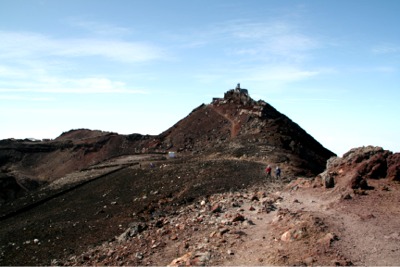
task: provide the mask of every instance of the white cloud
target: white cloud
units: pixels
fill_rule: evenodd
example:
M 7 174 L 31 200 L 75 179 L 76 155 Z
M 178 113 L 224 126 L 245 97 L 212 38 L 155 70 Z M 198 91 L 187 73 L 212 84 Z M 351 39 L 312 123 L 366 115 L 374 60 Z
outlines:
M 53 101 L 56 99 L 49 97 L 28 97 L 16 94 L 0 94 L 0 100 L 17 101 L 27 101 L 42 102 L 46 102 Z
M 239 20 L 235 21 L 232 21 L 225 25 L 225 30 L 228 34 L 233 36 L 235 38 L 241 39 L 258 40 L 262 40 L 266 38 L 269 38 L 290 32 L 291 30 L 289 25 L 280 21 L 273 21 L 265 23 L 257 23 Z
M 25 86 L 25 87 L 21 85 L 17 88 L 12 88 L 0 87 L 0 92 L 7 93 L 24 93 L 28 92 L 39 93 L 58 93 L 81 94 L 115 93 L 136 94 L 144 94 L 147 92 L 144 90 L 127 88 L 126 83 L 119 81 L 115 81 L 102 77 L 91 78 L 73 79 L 51 77 L 47 77 L 36 81 L 32 86 Z
M 78 94 L 113 93 L 144 94 L 144 90 L 133 88 L 120 78 L 115 79 L 103 74 L 96 74 L 97 70 L 94 66 L 93 70 L 80 67 L 81 59 L 87 57 L 92 57 L 103 60 L 102 64 L 109 64 L 104 59 L 118 63 L 135 63 L 164 59 L 164 51 L 157 46 L 140 42 L 132 42 L 116 39 L 87 38 L 59 39 L 37 33 L 27 32 L 14 32 L 0 31 L 0 78 L 0 92 L 20 94 L 24 92 L 43 93 L 73 93 Z M 46 98 L 39 98 L 35 100 L 42 101 Z
M 52 54 L 58 56 L 76 57 L 97 56 L 106 58 L 114 61 L 130 63 L 137 62 L 142 62 L 154 60 L 163 58 L 163 54 L 162 50 L 152 45 L 141 43 L 135 43 L 116 40 L 83 39 L 71 39 L 62 44 L 59 45 L 57 50 L 50 51 Z
M 92 21 L 85 20 L 77 18 L 71 18 L 66 21 L 72 26 L 85 30 L 98 35 L 109 36 L 122 36 L 129 35 L 132 33 L 131 29 L 125 27 L 121 27 L 110 24 L 103 23 Z
M 220 44 L 227 57 L 222 59 L 216 58 L 216 60 L 210 59 L 209 63 L 212 67 L 202 73 L 197 74 L 195 78 L 201 82 L 207 82 L 221 80 L 230 80 L 234 77 L 242 82 L 252 82 L 253 85 L 265 83 L 269 86 L 276 88 L 280 88 L 288 83 L 309 79 L 319 75 L 328 73 L 324 67 L 306 67 L 305 62 L 309 63 L 313 57 L 313 53 L 318 49 L 323 48 L 323 44 L 319 38 L 303 32 L 299 25 L 294 25 L 286 21 L 277 19 L 264 22 L 255 22 L 247 20 L 236 20 L 214 25 L 212 29 L 200 33 L 196 32 L 197 37 L 209 42 L 204 45 L 204 49 L 216 47 Z M 227 68 L 227 66 L 234 66 L 234 68 Z M 196 40 L 196 35 L 192 37 Z
M 269 83 L 269 84 L 273 83 L 276 87 L 280 87 L 288 83 L 294 82 L 302 80 L 311 78 L 322 73 L 317 70 L 308 70 L 302 69 L 298 67 L 287 65 L 289 66 L 266 66 L 262 68 L 257 68 L 247 73 L 246 74 L 241 81 L 260 82 Z
M 96 56 L 105 58 L 110 60 L 129 63 L 142 62 L 162 59 L 166 57 L 165 51 L 157 46 L 143 42 L 133 42 L 116 39 L 88 38 L 70 38 L 58 39 L 48 36 L 36 33 L 28 32 L 12 32 L 0 31 L 0 58 L 16 60 L 17 59 L 33 59 L 51 57 L 81 57 Z
M 0 77 L 15 78 L 21 78 L 25 76 L 25 72 L 17 68 L 5 65 L 0 65 Z
M 245 54 L 253 56 L 274 57 L 278 57 L 284 60 L 295 60 L 297 61 L 306 57 L 305 53 L 306 53 L 320 47 L 320 43 L 318 39 L 312 36 L 307 35 L 303 33 L 296 27 L 288 23 L 278 20 L 262 23 L 255 23 L 239 21 L 234 21 L 222 26 L 221 32 L 229 38 L 239 47 L 234 49 L 238 55 Z

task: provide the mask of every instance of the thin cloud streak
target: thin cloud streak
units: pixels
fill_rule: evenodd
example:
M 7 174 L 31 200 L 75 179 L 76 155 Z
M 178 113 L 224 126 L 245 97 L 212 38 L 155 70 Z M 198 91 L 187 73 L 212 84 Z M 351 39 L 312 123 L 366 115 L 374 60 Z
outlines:
M 50 77 L 47 77 L 33 82 L 31 86 L 27 85 L 21 84 L 16 88 L 0 87 L 0 92 L 7 93 L 23 93 L 27 92 L 36 93 L 56 93 L 79 94 L 86 94 L 109 93 L 132 94 L 147 94 L 146 90 L 132 89 L 126 88 L 126 84 L 122 82 L 118 81 L 113 81 L 109 79 L 105 78 L 92 78 L 74 79 L 70 79 Z
M 278 67 L 269 66 L 261 69 L 256 69 L 247 75 L 248 78 L 245 80 L 254 81 L 263 81 L 292 82 L 310 78 L 319 75 L 320 73 L 319 71 L 307 70 L 303 70 L 299 68 L 292 66 L 286 66 Z
M 400 45 L 398 44 L 389 43 L 385 43 L 383 44 L 379 44 L 372 48 L 372 52 L 376 54 L 399 54 L 400 52 Z
M 29 32 L 12 32 L 0 31 L 0 39 L 5 41 L 0 42 L 0 58 L 13 60 L 31 58 L 33 59 L 51 57 L 81 57 L 98 56 L 115 61 L 128 63 L 143 62 L 157 60 L 162 60 L 167 58 L 165 51 L 161 48 L 155 45 L 142 42 L 132 42 L 116 39 L 87 38 L 57 39 L 41 34 Z
M 82 29 L 91 33 L 92 33 L 103 36 L 126 36 L 131 34 L 134 32 L 130 29 L 125 27 L 121 27 L 109 24 L 97 22 L 95 21 L 90 21 L 78 18 L 70 18 L 66 20 L 68 24 L 74 27 Z
M 123 94 L 148 94 L 148 92 L 141 90 L 124 89 L 102 88 L 95 88 L 97 87 L 91 88 L 61 87 L 54 87 L 52 88 L 35 89 L 29 88 L 20 88 L 16 89 L 6 88 L 0 88 L 0 93 L 7 93 L 11 92 L 16 93 L 37 93 L 68 94 L 105 94 L 109 93 L 114 94 L 114 93 Z M 0 99 L 7 99 L 7 96 L 0 97 Z M 8 98 L 13 100 L 13 97 Z
M 319 48 L 321 45 L 319 40 L 315 37 L 304 34 L 296 27 L 281 20 L 274 20 L 267 23 L 257 23 L 238 21 L 234 21 L 222 26 L 223 28 L 219 30 L 224 33 L 229 38 L 243 43 L 243 47 L 238 50 L 238 54 L 248 51 L 250 55 L 262 56 L 262 55 L 278 57 L 285 59 L 295 59 L 304 57 L 304 53 Z
M 8 95 L 7 94 L 3 95 L 0 95 L 0 100 L 17 101 L 23 101 L 42 102 L 48 102 L 55 101 L 55 98 L 47 97 L 27 97 L 19 95 L 12 94 Z

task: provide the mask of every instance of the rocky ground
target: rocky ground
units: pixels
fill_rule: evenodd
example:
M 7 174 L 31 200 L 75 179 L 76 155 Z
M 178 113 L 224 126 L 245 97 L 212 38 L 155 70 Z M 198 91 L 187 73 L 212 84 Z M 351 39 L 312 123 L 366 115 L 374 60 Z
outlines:
M 388 183 L 384 181 L 374 181 L 376 188 L 365 195 L 355 195 L 350 199 L 339 199 L 331 196 L 330 191 L 323 188 L 315 188 L 310 180 L 301 179 L 284 186 L 280 183 L 272 183 L 267 186 L 221 194 L 217 194 L 201 199 L 194 203 L 180 208 L 174 215 L 158 217 L 147 223 L 134 222 L 120 235 L 110 242 L 106 242 L 78 256 L 71 256 L 65 261 L 56 261 L 52 264 L 81 265 L 168 265 L 172 266 L 191 265 L 368 265 L 399 265 L 400 252 L 398 247 L 400 228 L 399 221 L 400 209 L 391 205 L 393 200 L 399 201 L 400 186 L 396 183 Z M 388 206 L 392 206 L 390 212 L 384 209 Z
M 340 158 L 329 160 L 326 172 L 314 178 L 283 177 L 279 180 L 265 177 L 262 172 L 263 164 L 247 161 L 243 159 L 199 159 L 164 161 L 141 161 L 81 185 L 72 190 L 55 196 L 42 203 L 1 220 L 0 265 L 233 265 L 399 265 L 400 253 L 400 187 L 398 173 L 389 177 L 391 165 L 384 173 L 389 176 L 373 178 L 376 168 L 383 159 L 392 163 L 397 156 L 379 148 L 367 147 L 352 151 Z M 355 183 L 355 176 L 364 172 L 364 182 Z M 150 168 L 150 163 L 155 163 L 155 168 Z M 121 160 L 126 163 L 129 159 Z

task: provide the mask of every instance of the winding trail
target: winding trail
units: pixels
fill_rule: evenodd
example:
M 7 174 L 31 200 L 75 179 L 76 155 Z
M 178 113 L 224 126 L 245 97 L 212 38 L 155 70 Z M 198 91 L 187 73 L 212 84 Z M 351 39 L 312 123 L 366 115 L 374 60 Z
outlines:
M 238 134 L 240 130 L 241 125 L 240 124 L 240 123 L 231 118 L 226 114 L 225 114 L 219 110 L 213 105 L 210 105 L 211 109 L 221 116 L 227 120 L 231 123 L 231 137 L 232 139 L 236 137 Z

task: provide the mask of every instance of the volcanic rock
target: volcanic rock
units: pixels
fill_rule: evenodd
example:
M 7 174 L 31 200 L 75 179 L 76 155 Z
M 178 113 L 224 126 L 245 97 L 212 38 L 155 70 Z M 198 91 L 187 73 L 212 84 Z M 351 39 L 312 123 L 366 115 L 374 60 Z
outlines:
M 387 172 L 387 178 L 394 181 L 400 181 L 400 153 L 396 153 L 394 154 L 389 156 L 387 162 L 388 167 Z

